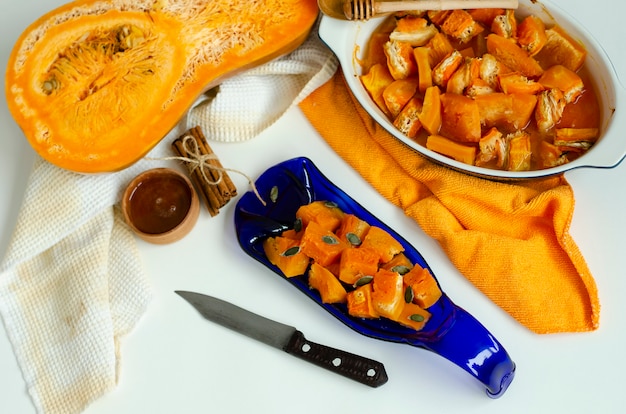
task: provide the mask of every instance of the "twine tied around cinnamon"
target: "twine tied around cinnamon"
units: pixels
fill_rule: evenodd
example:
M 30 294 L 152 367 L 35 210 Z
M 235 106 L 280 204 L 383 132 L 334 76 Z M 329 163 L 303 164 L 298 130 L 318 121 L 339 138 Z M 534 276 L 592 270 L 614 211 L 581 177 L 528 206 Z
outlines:
M 201 197 L 204 201 L 209 213 L 213 216 L 218 214 L 220 208 L 224 206 L 229 200 L 237 194 L 237 190 L 227 172 L 236 173 L 245 177 L 256 196 L 263 205 L 267 204 L 260 195 L 252 179 L 242 171 L 224 167 L 219 160 L 218 156 L 213 152 L 201 131 L 200 127 L 194 127 L 172 142 L 172 147 L 178 156 L 159 158 L 159 160 L 175 160 L 182 161 L 186 166 L 191 179 L 198 189 Z

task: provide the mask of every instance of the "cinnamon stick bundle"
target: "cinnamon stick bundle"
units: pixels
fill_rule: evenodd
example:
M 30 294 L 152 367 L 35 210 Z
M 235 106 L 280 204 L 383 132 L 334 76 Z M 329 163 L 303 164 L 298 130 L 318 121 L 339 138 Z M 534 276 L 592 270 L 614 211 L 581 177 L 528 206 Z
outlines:
M 177 155 L 189 161 L 184 161 L 189 173 L 191 180 L 198 191 L 211 216 L 217 215 L 222 207 L 232 198 L 237 195 L 237 190 L 228 173 L 223 167 L 217 156 L 209 145 L 200 127 L 198 126 L 192 128 L 173 141 L 172 148 Z M 195 161 L 200 161 L 206 163 L 203 175 L 203 169 Z M 187 141 L 190 137 L 195 144 L 189 145 Z

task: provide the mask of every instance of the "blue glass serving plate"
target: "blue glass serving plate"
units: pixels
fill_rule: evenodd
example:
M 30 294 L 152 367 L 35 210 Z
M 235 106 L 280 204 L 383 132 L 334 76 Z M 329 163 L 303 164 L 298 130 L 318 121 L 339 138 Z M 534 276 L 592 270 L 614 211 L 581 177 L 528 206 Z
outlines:
M 439 300 L 428 309 L 432 316 L 422 331 L 416 331 L 384 318 L 376 319 L 357 318 L 349 315 L 345 304 L 323 304 L 317 290 L 310 289 L 305 275 L 285 279 L 279 269 L 269 262 L 263 250 L 262 241 L 267 237 L 279 235 L 286 229 L 293 228 L 296 211 L 300 206 L 319 200 L 335 202 L 342 211 L 355 215 L 373 225 L 383 228 L 396 238 L 405 248 L 405 255 L 413 262 L 432 271 L 420 253 L 404 239 L 326 178 L 310 159 L 302 157 L 285 161 L 270 168 L 261 175 L 255 183 L 257 191 L 266 204 L 261 202 L 255 193 L 249 191 L 241 197 L 236 206 L 234 219 L 239 244 L 246 253 L 275 272 L 350 328 L 366 336 L 382 340 L 407 344 L 432 351 L 460 367 L 484 385 L 488 396 L 495 398 L 502 396 L 514 378 L 515 365 L 504 348 L 492 334 L 470 314 L 452 302 L 445 292 Z

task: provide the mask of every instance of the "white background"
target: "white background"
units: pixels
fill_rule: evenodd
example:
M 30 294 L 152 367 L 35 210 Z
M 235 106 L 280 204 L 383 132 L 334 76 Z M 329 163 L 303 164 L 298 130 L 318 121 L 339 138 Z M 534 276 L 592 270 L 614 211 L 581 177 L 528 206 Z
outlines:
M 244 255 L 235 241 L 232 218 L 234 199 L 213 219 L 204 210 L 191 235 L 174 245 L 156 246 L 138 242 L 156 296 L 136 328 L 122 342 L 121 375 L 116 389 L 87 408 L 86 413 L 261 413 L 389 413 L 393 412 L 486 413 L 617 413 L 626 410 L 626 332 L 624 325 L 626 314 L 626 264 L 623 245 L 626 241 L 626 163 L 611 170 L 580 170 L 566 173 L 577 198 L 571 231 L 596 279 L 602 305 L 600 330 L 579 334 L 538 335 L 527 331 L 470 285 L 449 262 L 438 246 L 398 209 L 382 198 L 327 146 L 297 109 L 253 141 L 235 144 L 211 144 L 224 165 L 256 177 L 271 165 L 296 156 L 308 156 L 332 180 L 420 249 L 450 297 L 473 314 L 499 339 L 517 364 L 516 378 L 502 399 L 490 400 L 481 385 L 462 370 L 436 355 L 417 348 L 369 339 L 350 330 L 280 278 Z M 178 289 L 201 291 L 232 301 L 261 314 L 298 327 L 311 340 L 377 359 L 384 363 L 391 380 L 381 388 L 372 389 L 326 371 L 201 319 L 184 301 L 172 292 Z M 0 104 L 0 253 L 4 255 L 14 227 L 34 154 L 9 114 L 3 92 Z M 605 0 L 554 0 L 592 33 L 605 48 L 620 77 L 625 80 L 626 3 Z M 35 413 L 3 326 L 0 327 L 0 413 L 23 414 Z M 0 18 L 0 65 L 4 69 L 11 49 L 19 34 L 39 16 L 64 2 L 57 0 L 4 1 Z M 247 190 L 247 181 L 241 176 L 232 175 L 240 194 Z M 618 105 L 616 116 L 626 116 Z

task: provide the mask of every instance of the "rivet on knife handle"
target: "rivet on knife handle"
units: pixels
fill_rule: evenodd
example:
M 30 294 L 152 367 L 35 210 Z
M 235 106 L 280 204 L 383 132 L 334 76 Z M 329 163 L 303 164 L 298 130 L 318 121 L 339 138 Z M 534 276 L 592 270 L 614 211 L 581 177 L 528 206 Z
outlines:
M 384 384 L 389 380 L 383 364 L 377 361 L 309 341 L 305 337 L 302 332 L 296 330 L 291 339 L 284 349 L 288 353 L 336 373 L 369 386 L 374 387 L 378 387 Z

